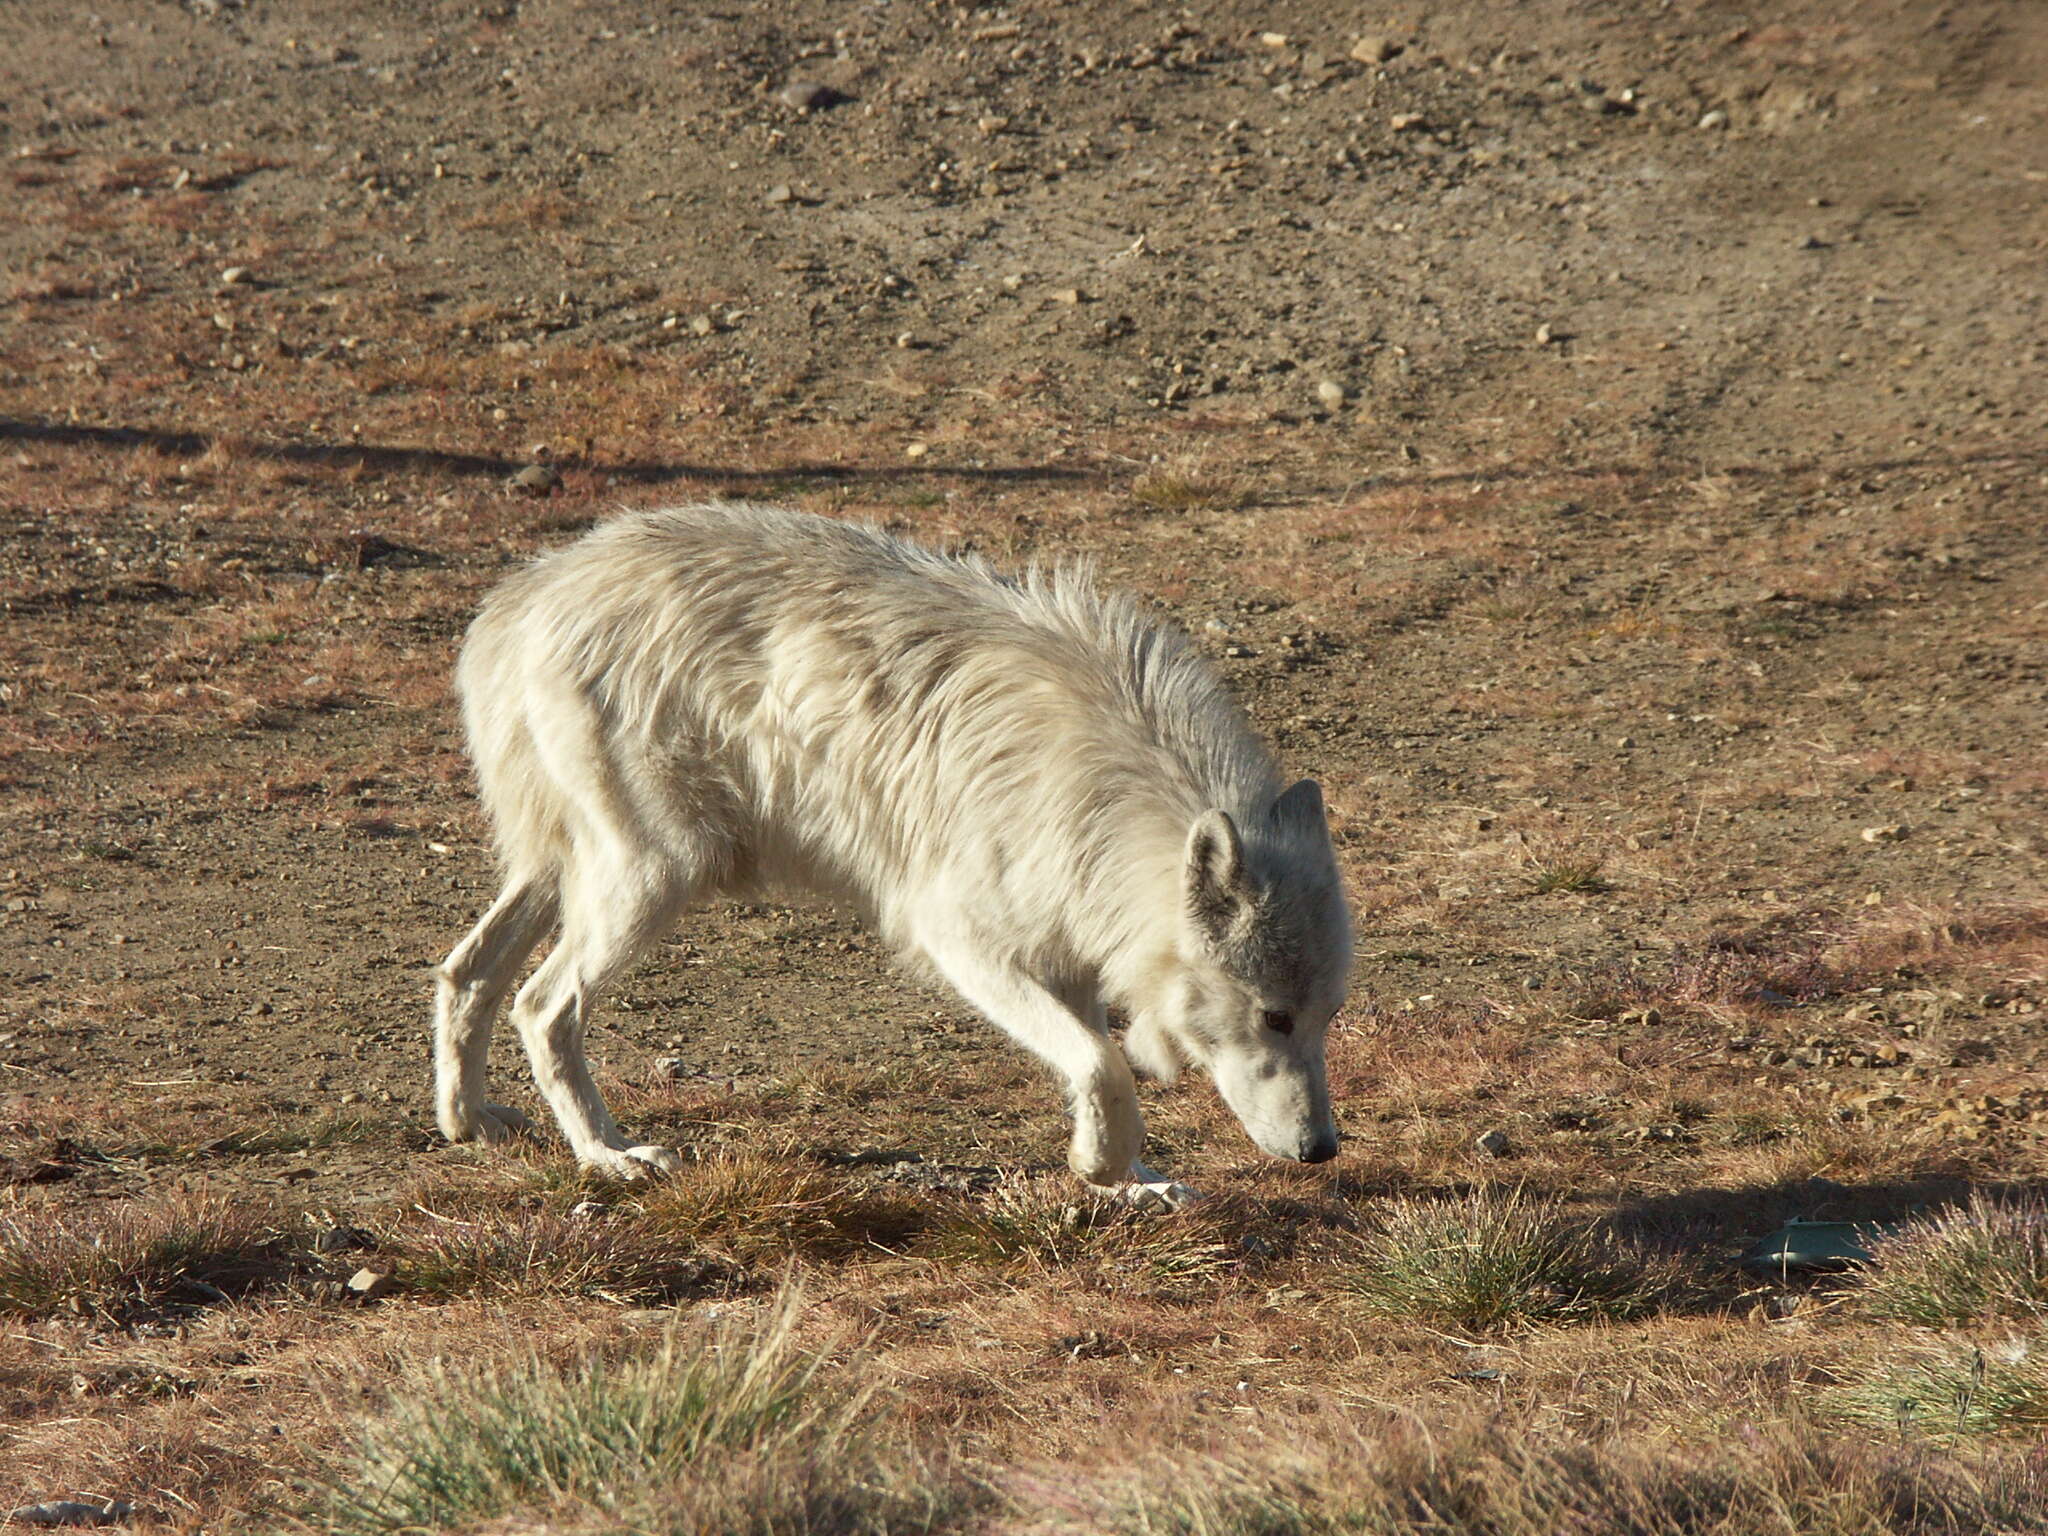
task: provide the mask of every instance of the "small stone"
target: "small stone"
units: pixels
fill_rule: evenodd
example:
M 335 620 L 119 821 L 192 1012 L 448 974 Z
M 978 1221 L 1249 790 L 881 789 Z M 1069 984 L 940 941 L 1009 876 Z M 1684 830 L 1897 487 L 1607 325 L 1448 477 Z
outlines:
M 392 1271 L 365 1266 L 354 1273 L 346 1283 L 347 1290 L 357 1301 L 366 1302 L 378 1300 L 389 1294 L 395 1286 L 395 1277 Z
M 1902 824 L 1886 824 L 1864 828 L 1861 833 L 1862 840 L 1868 843 L 1893 842 L 1902 840 L 1907 836 L 1908 828 Z
M 793 201 L 794 195 L 790 186 L 786 184 L 777 184 L 769 189 L 765 195 L 765 201 L 772 205 L 785 205 Z
M 508 489 L 531 495 L 545 495 L 560 483 L 560 475 L 552 466 L 545 464 L 530 464 L 511 476 L 506 483 Z
M 1079 288 L 1066 288 L 1053 291 L 1051 297 L 1055 302 L 1065 305 L 1080 305 L 1084 300 L 1084 294 Z
M 1511 1149 L 1511 1142 L 1505 1131 L 1495 1129 L 1487 1132 L 1476 1139 L 1474 1146 L 1476 1150 L 1492 1157 L 1498 1158 L 1505 1157 Z
M 1538 345 L 1551 345 L 1556 338 L 1553 328 L 1549 323 L 1543 323 L 1538 326 L 1535 333 L 1535 339 Z
M 1342 385 L 1332 380 L 1324 380 L 1318 384 L 1316 392 L 1319 399 L 1325 407 L 1333 411 L 1342 407 L 1347 397 L 1347 392 Z
M 313 1248 L 316 1253 L 327 1254 L 374 1249 L 377 1242 L 372 1234 L 361 1228 L 349 1225 L 338 1225 L 323 1229 L 314 1239 Z
M 1350 58 L 1361 63 L 1374 64 L 1387 62 L 1404 51 L 1405 45 L 1386 36 L 1369 34 L 1359 37 L 1350 50 Z
M 929 445 L 921 441 L 915 441 L 905 445 L 903 452 L 905 457 L 915 460 L 924 458 L 929 453 Z
M 1700 130 L 1711 131 L 1725 129 L 1729 122 L 1729 116 L 1725 111 L 1714 109 L 1704 113 L 1698 121 L 1697 126 Z
M 1631 735 L 1625 735 L 1617 739 L 1616 746 L 1621 750 L 1626 751 L 1633 750 L 1638 744 L 1635 738 Z
M 1289 35 L 1285 33 L 1273 31 L 1266 31 L 1261 33 L 1260 40 L 1266 47 L 1277 48 L 1286 46 L 1290 40 Z
M 1423 113 L 1411 112 L 1395 114 L 1390 120 L 1389 126 L 1393 132 L 1401 133 L 1423 130 L 1426 126 L 1426 119 Z
M 664 1056 L 656 1059 L 655 1070 L 657 1076 L 670 1081 L 679 1080 L 688 1076 L 690 1072 L 689 1063 L 685 1058 L 678 1056 Z
M 1796 248 L 1800 250 L 1819 250 L 1829 248 L 1828 243 L 1813 235 L 1809 234 L 1800 239 Z
M 248 284 L 252 279 L 251 270 L 246 266 L 237 265 L 224 268 L 219 275 L 219 281 L 222 286 L 236 286 Z
M 985 137 L 991 137 L 1006 131 L 1010 125 L 1010 120 L 1007 116 L 991 115 L 984 115 L 977 120 L 977 130 Z
M 717 329 L 717 323 L 710 315 L 700 314 L 690 320 L 689 328 L 694 335 L 701 337 L 707 337 L 715 333 Z
M 822 110 L 837 104 L 845 98 L 838 91 L 820 82 L 800 79 L 789 81 L 778 94 L 778 98 L 785 104 L 797 110 L 806 112 Z
M 604 1202 L 592 1199 L 586 1199 L 579 1202 L 570 1209 L 569 1214 L 573 1220 L 591 1220 L 605 1214 L 609 1208 Z
M 908 330 L 898 333 L 895 339 L 895 346 L 900 350 L 913 350 L 917 344 L 916 338 L 914 333 Z

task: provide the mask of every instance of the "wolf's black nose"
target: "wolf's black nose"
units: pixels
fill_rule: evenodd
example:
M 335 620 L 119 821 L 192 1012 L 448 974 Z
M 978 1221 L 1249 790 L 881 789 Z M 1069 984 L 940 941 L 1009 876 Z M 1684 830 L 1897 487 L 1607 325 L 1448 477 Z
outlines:
M 1336 1157 L 1339 1147 L 1338 1138 L 1334 1132 L 1318 1138 L 1308 1144 L 1302 1155 L 1302 1161 L 1308 1163 L 1321 1163 L 1329 1161 Z

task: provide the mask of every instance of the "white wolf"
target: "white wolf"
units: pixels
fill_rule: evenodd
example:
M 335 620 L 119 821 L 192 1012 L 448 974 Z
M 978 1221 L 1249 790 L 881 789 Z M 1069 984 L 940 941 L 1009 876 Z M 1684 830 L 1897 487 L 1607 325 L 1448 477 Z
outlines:
M 622 516 L 511 577 L 487 599 L 464 644 L 456 676 L 469 740 L 506 878 L 502 895 L 439 970 L 436 1029 L 438 1123 L 450 1139 L 502 1139 L 526 1121 L 482 1098 L 490 1024 L 532 946 L 558 924 L 561 938 L 519 993 L 512 1011 L 539 1086 L 580 1161 L 619 1177 L 675 1168 L 672 1150 L 630 1144 L 589 1078 L 582 1042 L 592 1001 L 695 899 L 792 888 L 850 901 L 901 955 L 935 975 L 1065 1079 L 1074 1120 L 1069 1164 L 1088 1183 L 1175 1205 L 1192 1195 L 1139 1165 L 1143 1131 L 1129 1062 L 1169 1082 L 1184 1058 L 1206 1068 L 1253 1140 L 1271 1155 L 1314 1163 L 1336 1155 L 1324 1060 L 1325 1027 L 1344 997 L 1351 932 L 1318 787 L 1307 779 L 1282 792 L 1272 758 L 1188 639 L 1066 569 L 1014 579 L 867 528 L 752 504 L 708 504 Z M 1120 1051 L 1105 1008 L 1131 1019 Z

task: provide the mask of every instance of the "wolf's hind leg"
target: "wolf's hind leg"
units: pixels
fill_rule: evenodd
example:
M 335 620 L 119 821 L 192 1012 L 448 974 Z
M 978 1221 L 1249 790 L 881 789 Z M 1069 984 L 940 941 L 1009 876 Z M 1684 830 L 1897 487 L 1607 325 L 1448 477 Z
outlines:
M 441 1131 L 451 1140 L 503 1141 L 529 1127 L 526 1117 L 517 1110 L 484 1103 L 482 1097 L 491 1026 L 524 959 L 555 919 L 556 903 L 551 890 L 540 879 L 516 877 L 440 968 L 436 984 L 435 1043 L 437 1116 Z
M 610 858 L 581 872 L 573 897 L 565 900 L 562 938 L 518 995 L 512 1010 L 537 1083 L 580 1163 L 619 1178 L 642 1179 L 681 1166 L 677 1154 L 667 1147 L 630 1145 L 609 1112 L 589 1073 L 584 1043 L 589 1014 L 600 990 L 617 980 L 674 919 L 693 891 L 691 885 L 654 857 L 632 860 L 616 846 Z

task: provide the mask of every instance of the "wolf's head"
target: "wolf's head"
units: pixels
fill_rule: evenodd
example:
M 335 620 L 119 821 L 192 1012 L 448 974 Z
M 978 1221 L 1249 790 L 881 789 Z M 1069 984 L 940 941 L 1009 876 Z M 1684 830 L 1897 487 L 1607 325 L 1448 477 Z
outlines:
M 1135 1066 L 1170 1082 L 1183 1058 L 1205 1068 L 1253 1141 L 1273 1156 L 1316 1163 L 1336 1156 L 1338 1138 L 1329 1103 L 1324 1051 L 1326 1027 L 1343 1000 L 1351 956 L 1350 924 L 1317 784 L 1305 779 L 1278 797 L 1268 812 L 1241 825 L 1222 809 L 1210 809 L 1195 820 L 1186 843 L 1177 963 L 1155 1003 L 1137 1014 L 1124 1044 Z

